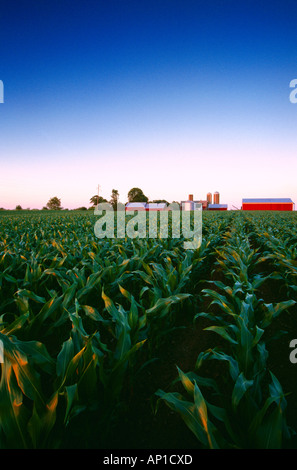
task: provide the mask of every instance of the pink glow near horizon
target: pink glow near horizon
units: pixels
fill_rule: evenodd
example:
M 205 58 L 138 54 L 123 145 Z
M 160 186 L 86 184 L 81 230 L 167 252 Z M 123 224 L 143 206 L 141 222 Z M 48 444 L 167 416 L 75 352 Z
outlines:
M 291 148 L 282 149 L 278 148 L 245 147 L 240 153 L 237 145 L 226 145 L 223 153 L 221 146 L 212 145 L 194 148 L 186 147 L 183 156 L 181 147 L 164 149 L 158 153 L 157 148 L 151 148 L 141 152 L 137 148 L 132 152 L 123 148 L 119 158 L 118 148 L 113 152 L 106 152 L 106 158 L 97 158 L 94 154 L 86 159 L 66 155 L 60 159 L 46 158 L 42 161 L 32 160 L 23 164 L 7 161 L 1 171 L 0 206 L 13 210 L 18 203 L 24 208 L 42 208 L 52 196 L 59 196 L 63 207 L 71 209 L 82 206 L 90 207 L 89 198 L 97 193 L 97 184 L 101 185 L 100 194 L 108 200 L 113 189 L 118 189 L 121 202 L 126 202 L 128 190 L 135 186 L 140 187 L 150 200 L 156 199 L 177 200 L 184 200 L 192 193 L 195 199 L 206 199 L 207 192 L 220 192 L 220 202 L 228 204 L 230 210 L 232 205 L 240 207 L 242 198 L 255 197 L 289 197 L 297 202 L 297 192 L 295 182 L 294 160 L 295 150 Z M 290 161 L 292 165 L 282 165 L 284 150 L 286 154 L 286 162 Z

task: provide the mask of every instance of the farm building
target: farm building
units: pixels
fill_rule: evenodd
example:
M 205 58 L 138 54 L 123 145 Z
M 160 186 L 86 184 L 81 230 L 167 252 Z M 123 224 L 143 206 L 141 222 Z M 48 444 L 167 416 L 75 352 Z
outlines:
M 220 204 L 220 195 L 218 191 L 217 190 L 214 194 L 213 201 L 214 204 Z
M 146 210 L 149 211 L 159 211 L 166 210 L 167 208 L 167 204 L 165 203 L 147 203 L 146 206 Z
M 292 211 L 294 203 L 290 198 L 269 198 L 271 199 L 263 198 L 257 199 L 242 199 L 242 210 L 264 210 L 287 211 Z
M 202 210 L 206 210 L 208 206 L 208 204 L 209 204 L 207 200 L 198 200 L 197 203 L 202 204 Z
M 146 207 L 147 203 L 145 202 L 135 202 L 131 203 L 127 203 L 125 206 L 125 210 L 128 211 L 136 211 L 134 210 L 142 211 L 146 210 Z
M 139 202 L 135 202 L 133 203 L 127 203 L 125 207 L 126 211 L 136 211 L 134 210 L 141 211 L 160 211 L 167 210 L 167 204 L 165 203 L 151 203 Z
M 226 210 L 228 209 L 228 205 L 226 204 L 209 204 L 208 206 L 208 210 L 218 210 L 223 211 L 221 210 Z
M 200 204 L 202 204 L 202 201 L 199 200 L 195 201 L 193 200 L 193 196 L 191 193 L 187 201 L 181 201 L 181 209 L 187 211 L 192 211 L 198 209 L 200 209 Z M 203 205 L 202 206 L 203 208 Z

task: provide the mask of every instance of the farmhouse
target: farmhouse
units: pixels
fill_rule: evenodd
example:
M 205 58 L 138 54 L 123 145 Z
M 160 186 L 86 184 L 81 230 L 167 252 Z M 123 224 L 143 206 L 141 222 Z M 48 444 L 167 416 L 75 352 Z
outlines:
M 201 205 L 202 201 L 195 201 L 193 200 L 193 196 L 194 195 L 190 194 L 188 200 L 184 201 L 181 201 L 181 202 L 180 206 L 182 210 L 188 211 L 192 211 L 200 208 L 200 203 Z

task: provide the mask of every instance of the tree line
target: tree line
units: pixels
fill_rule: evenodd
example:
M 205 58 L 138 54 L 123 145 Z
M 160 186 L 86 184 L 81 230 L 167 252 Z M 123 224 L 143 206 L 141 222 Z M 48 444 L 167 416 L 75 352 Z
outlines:
M 110 203 L 115 210 L 117 205 L 119 201 L 119 193 L 117 189 L 112 189 L 112 192 L 109 200 L 108 200 L 101 196 L 95 195 L 90 198 L 90 202 L 92 206 L 88 208 L 84 206 L 80 207 L 74 210 L 93 210 L 96 205 L 100 203 Z M 149 201 L 149 199 L 143 192 L 141 188 L 135 187 L 130 189 L 127 195 L 128 202 L 144 202 L 165 203 L 169 204 L 165 199 L 161 199 L 157 200 Z M 41 210 L 63 210 L 61 203 L 61 199 L 56 196 L 50 198 L 46 205 Z M 17 205 L 15 210 L 23 210 L 22 205 Z

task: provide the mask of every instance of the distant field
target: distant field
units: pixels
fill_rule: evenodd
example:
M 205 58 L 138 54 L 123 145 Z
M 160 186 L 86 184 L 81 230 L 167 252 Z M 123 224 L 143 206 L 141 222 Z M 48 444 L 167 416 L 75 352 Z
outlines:
M 0 211 L 0 339 L 4 350 L 0 386 L 0 448 L 149 448 L 153 449 L 238 448 L 296 448 L 297 414 L 296 365 L 290 361 L 290 341 L 297 338 L 297 212 L 247 212 L 235 211 L 203 213 L 203 240 L 199 250 L 183 250 L 183 239 L 97 239 L 94 234 L 95 217 L 91 211 Z

